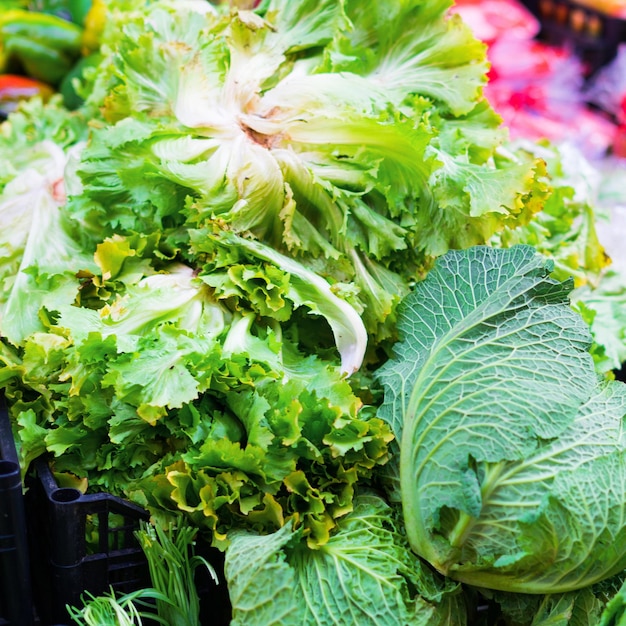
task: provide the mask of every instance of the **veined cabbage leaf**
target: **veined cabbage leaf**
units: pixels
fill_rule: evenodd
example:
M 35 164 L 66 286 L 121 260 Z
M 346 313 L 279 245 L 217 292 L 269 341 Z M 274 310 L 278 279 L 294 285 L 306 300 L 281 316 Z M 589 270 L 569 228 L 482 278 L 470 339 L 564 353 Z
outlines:
M 233 612 L 232 626 L 254 625 L 273 626 L 303 626 L 311 624 L 322 626 L 343 626 L 349 624 L 369 626 L 465 626 L 467 613 L 460 585 L 437 576 L 411 553 L 396 513 L 379 495 L 363 494 L 356 498 L 354 511 L 339 522 L 338 529 L 324 546 L 312 551 L 302 540 L 301 534 L 287 525 L 271 535 L 261 535 L 243 531 L 232 532 L 230 545 L 226 551 L 225 570 Z
M 492 603 L 500 608 L 499 622 L 504 626 L 624 626 L 626 622 L 626 586 L 624 582 L 625 573 L 623 572 L 616 576 L 582 589 L 565 593 L 541 595 L 498 592 L 482 590 Z
M 406 529 L 413 549 L 442 572 L 455 579 L 482 587 L 527 593 L 557 593 L 589 586 L 626 568 L 626 440 L 622 423 L 626 410 L 626 388 L 622 383 L 598 380 L 588 350 L 591 340 L 588 326 L 568 305 L 572 281 L 560 282 L 550 277 L 553 264 L 527 245 L 504 250 L 481 247 L 446 254 L 402 304 L 399 323 L 402 340 L 396 345 L 395 356 L 378 372 L 386 395 L 379 415 L 390 422 L 400 443 L 399 476 Z

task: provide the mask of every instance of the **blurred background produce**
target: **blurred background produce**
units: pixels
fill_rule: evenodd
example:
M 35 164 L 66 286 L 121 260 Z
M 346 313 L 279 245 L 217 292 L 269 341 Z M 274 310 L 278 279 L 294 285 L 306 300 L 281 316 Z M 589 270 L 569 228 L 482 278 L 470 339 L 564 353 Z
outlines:
M 38 95 L 44 100 L 48 99 L 53 91 L 61 91 L 65 106 L 71 109 L 76 108 L 81 101 L 74 88 L 74 79 L 80 79 L 85 68 L 97 65 L 99 36 L 104 24 L 104 2 L 100 0 L 43 0 L 39 1 L 1 0 L 0 5 L 0 115 L 4 117 L 15 108 L 16 101 Z

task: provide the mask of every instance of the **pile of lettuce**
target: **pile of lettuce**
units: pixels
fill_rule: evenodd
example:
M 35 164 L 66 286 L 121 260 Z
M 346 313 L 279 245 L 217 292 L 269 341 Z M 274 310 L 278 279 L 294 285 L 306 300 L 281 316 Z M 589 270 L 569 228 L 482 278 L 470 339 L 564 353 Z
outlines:
M 253 11 L 196 0 L 110 0 L 100 51 L 103 61 L 76 85 L 84 104 L 70 113 L 57 99 L 27 102 L 0 126 L 0 385 L 7 398 L 24 473 L 39 455 L 47 455 L 60 480 L 72 480 L 129 498 L 165 521 L 183 512 L 210 544 L 226 551 L 225 569 L 235 624 L 480 624 L 497 612 L 509 624 L 596 624 L 623 611 L 620 573 L 625 569 L 623 386 L 600 379 L 602 347 L 570 304 L 571 276 L 581 285 L 600 282 L 606 259 L 594 233 L 592 207 L 577 199 L 562 169 L 564 159 L 548 147 L 513 146 L 481 90 L 486 78 L 485 48 L 443 1 L 263 0 Z
M 107 59 L 87 104 L 104 118 L 95 123 L 77 169 L 81 182 L 80 193 L 70 200 L 69 209 L 83 236 L 97 242 L 106 236 L 160 231 L 164 242 L 198 270 L 219 299 L 249 302 L 263 314 L 283 318 L 300 303 L 286 292 L 287 304 L 260 302 L 259 283 L 280 284 L 307 268 L 326 280 L 334 293 L 356 311 L 361 322 L 348 320 L 357 350 L 343 365 L 350 373 L 361 365 L 361 324 L 375 343 L 394 336 L 394 308 L 413 280 L 427 269 L 434 258 L 449 249 L 481 244 L 504 225 L 526 223 L 543 205 L 547 192 L 542 162 L 531 154 L 501 150 L 506 131 L 481 94 L 487 68 L 484 47 L 457 18 L 447 16 L 448 1 L 372 3 L 303 0 L 295 3 L 264 1 L 256 11 L 212 11 L 205 2 L 191 2 L 186 9 L 160 2 L 112 16 L 109 39 L 102 47 Z M 334 328 L 334 313 L 323 313 L 339 342 L 347 331 Z M 297 262 L 284 268 L 277 251 Z

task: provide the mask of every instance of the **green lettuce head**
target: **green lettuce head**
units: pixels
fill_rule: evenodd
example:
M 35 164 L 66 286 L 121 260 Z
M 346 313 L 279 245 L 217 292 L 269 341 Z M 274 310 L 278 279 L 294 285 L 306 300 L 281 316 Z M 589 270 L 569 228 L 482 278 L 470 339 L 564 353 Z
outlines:
M 395 305 L 433 258 L 448 250 L 483 243 L 504 225 L 526 222 L 542 205 L 545 193 L 537 160 L 530 156 L 500 150 L 506 136 L 499 119 L 481 96 L 487 69 L 485 47 L 456 16 L 448 16 L 448 0 L 364 3 L 353 0 L 272 0 L 249 12 L 221 5 L 214 10 L 199 11 L 199 6 L 158 2 L 118 15 L 118 27 L 108 36 L 101 78 L 88 105 L 101 110 L 105 120 L 95 125 L 79 169 L 84 188 L 69 204 L 73 218 L 95 236 L 160 230 L 174 247 L 180 247 L 188 264 L 215 267 L 215 259 L 201 242 L 234 234 L 287 256 L 320 275 L 362 318 L 368 335 L 378 340 L 394 336 Z

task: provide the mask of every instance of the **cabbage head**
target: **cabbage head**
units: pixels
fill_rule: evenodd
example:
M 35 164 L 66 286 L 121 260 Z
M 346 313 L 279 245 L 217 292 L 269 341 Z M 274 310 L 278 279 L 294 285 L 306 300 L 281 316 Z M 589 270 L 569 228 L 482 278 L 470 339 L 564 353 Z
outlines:
M 557 593 L 583 588 L 626 569 L 626 445 L 623 422 L 626 411 L 626 388 L 623 383 L 598 378 L 589 352 L 590 336 L 587 325 L 568 303 L 572 284 L 551 278 L 552 263 L 526 245 L 505 250 L 480 247 L 444 255 L 422 283 L 403 301 L 400 311 L 401 340 L 395 347 L 395 356 L 378 371 L 386 396 L 379 414 L 393 425 L 400 449 L 395 466 L 407 532 L 413 550 L 442 572 L 456 580 L 485 588 L 526 593 Z

